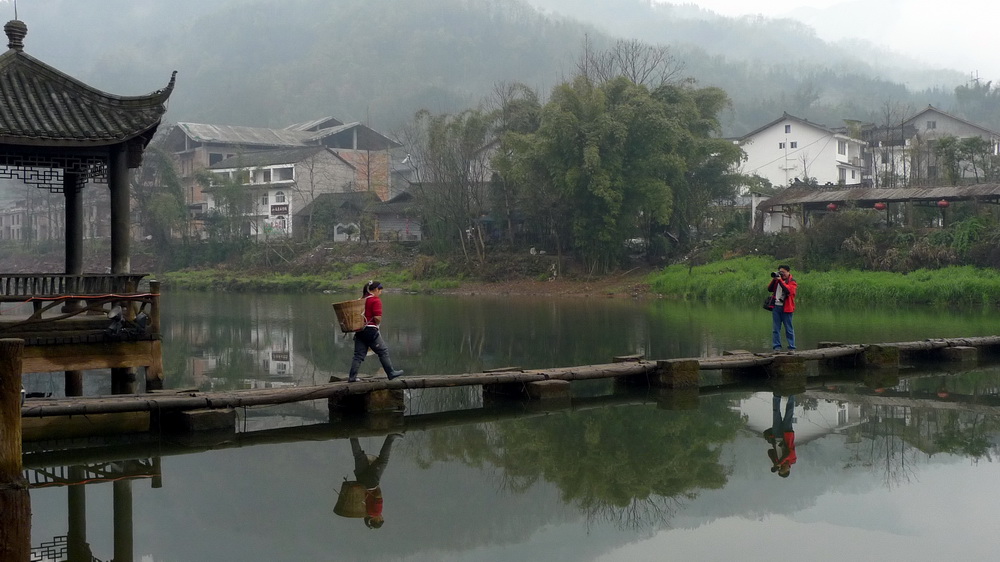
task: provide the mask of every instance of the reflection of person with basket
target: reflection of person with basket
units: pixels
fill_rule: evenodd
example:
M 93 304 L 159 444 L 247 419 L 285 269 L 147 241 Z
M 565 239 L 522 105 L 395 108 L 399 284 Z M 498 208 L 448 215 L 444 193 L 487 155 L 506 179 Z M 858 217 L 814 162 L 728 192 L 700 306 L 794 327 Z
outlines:
M 354 355 L 348 378 L 348 382 L 356 382 L 358 371 L 370 348 L 377 355 L 387 376 L 391 380 L 402 375 L 403 370 L 394 370 L 390 361 L 388 349 L 380 334 L 379 328 L 382 318 L 382 304 L 380 297 L 384 286 L 378 281 L 369 281 L 363 288 L 365 326 L 355 334 Z
M 364 517 L 365 525 L 373 529 L 380 528 L 385 522 L 382 514 L 383 500 L 380 485 L 380 478 L 387 465 L 391 451 L 392 443 L 403 435 L 396 433 L 386 436 L 377 458 L 367 455 L 361 447 L 358 438 L 350 438 L 355 464 L 354 472 L 356 481 L 344 481 L 334 512 L 346 517 Z
M 781 414 L 781 396 L 774 392 L 772 402 L 772 409 L 773 419 L 772 428 L 764 431 L 764 436 L 771 446 L 767 453 L 772 463 L 771 472 L 775 472 L 783 478 L 789 477 L 791 465 L 796 463 L 797 457 L 795 446 L 795 437 L 793 427 L 793 416 L 795 401 L 794 395 L 786 397 L 785 414 Z

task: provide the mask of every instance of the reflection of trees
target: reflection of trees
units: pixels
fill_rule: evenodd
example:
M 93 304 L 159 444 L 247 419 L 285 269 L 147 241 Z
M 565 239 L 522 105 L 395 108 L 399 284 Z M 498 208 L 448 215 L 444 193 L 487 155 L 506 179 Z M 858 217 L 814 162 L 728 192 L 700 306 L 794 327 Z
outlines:
M 945 453 L 966 456 L 977 460 L 984 457 L 990 460 L 996 449 L 992 439 L 1000 430 L 1000 417 L 965 411 L 899 406 L 867 405 L 862 414 L 869 419 L 856 430 L 853 461 L 872 470 L 884 472 L 884 483 L 889 487 L 911 481 L 916 463 L 923 453 L 928 457 L 938 453 Z
M 901 483 L 909 482 L 913 475 L 913 466 L 915 462 L 916 450 L 909 445 L 906 440 L 908 407 L 875 405 L 867 405 L 862 408 L 862 418 L 868 420 L 856 429 L 860 434 L 856 436 L 853 455 L 848 467 L 854 464 L 867 468 L 874 473 L 883 472 L 883 481 L 888 488 Z
M 977 414 L 964 414 L 960 412 L 942 412 L 938 421 L 938 431 L 935 435 L 934 442 L 940 451 L 953 454 L 968 456 L 977 460 L 984 457 L 988 460 L 992 460 L 991 453 L 996 453 L 996 447 L 991 440 L 1000 430 L 1000 417 Z
M 719 461 L 719 444 L 731 440 L 743 424 L 739 414 L 725 407 L 726 401 L 707 401 L 699 411 L 672 412 L 646 407 L 613 407 L 548 415 L 543 420 L 532 418 L 480 426 L 468 426 L 435 433 L 420 454 L 419 463 L 427 467 L 435 461 L 458 460 L 468 465 L 483 468 L 494 466 L 501 469 L 499 488 L 516 493 L 524 493 L 541 480 L 558 486 L 564 502 L 578 507 L 590 521 L 604 521 L 631 528 L 668 522 L 682 502 L 695 497 L 700 489 L 719 489 L 727 482 L 727 471 Z

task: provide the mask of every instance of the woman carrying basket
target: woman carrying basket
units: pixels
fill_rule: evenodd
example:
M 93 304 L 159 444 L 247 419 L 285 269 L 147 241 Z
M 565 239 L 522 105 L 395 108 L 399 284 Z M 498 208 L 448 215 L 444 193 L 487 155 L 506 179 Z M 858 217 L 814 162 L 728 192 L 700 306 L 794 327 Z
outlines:
M 353 359 L 349 374 L 348 382 L 356 382 L 358 371 L 370 348 L 377 356 L 389 380 L 402 376 L 403 370 L 394 370 L 390 361 L 388 349 L 380 335 L 379 327 L 382 317 L 382 305 L 380 297 L 384 287 L 379 281 L 369 281 L 363 288 L 365 327 L 356 333 L 354 339 L 354 352 Z

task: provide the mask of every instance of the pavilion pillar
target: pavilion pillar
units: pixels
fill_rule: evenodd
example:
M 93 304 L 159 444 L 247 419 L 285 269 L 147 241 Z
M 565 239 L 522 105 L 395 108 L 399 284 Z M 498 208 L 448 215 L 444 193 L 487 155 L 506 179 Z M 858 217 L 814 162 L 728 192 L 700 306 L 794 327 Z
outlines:
M 81 192 L 78 184 L 79 178 L 79 173 L 64 172 L 63 181 L 63 193 L 65 200 L 65 274 L 83 274 L 83 209 Z
M 130 234 L 129 230 L 130 216 L 130 209 L 127 155 L 127 147 L 123 144 L 113 146 L 109 153 L 108 180 L 110 192 L 111 234 L 111 274 L 117 274 L 130 273 Z
M 64 170 L 63 179 L 63 191 L 65 207 L 65 274 L 78 275 L 83 274 L 83 211 L 82 196 L 79 183 L 80 177 L 78 173 L 69 172 Z M 75 370 L 65 371 L 65 396 L 83 396 L 83 371 Z M 67 300 L 62 307 L 62 312 L 71 312 L 80 308 L 80 300 Z M 72 285 L 68 288 L 74 292 L 78 288 Z
M 110 148 L 108 165 L 108 181 L 110 192 L 111 232 L 111 274 L 130 273 L 130 198 L 128 176 L 127 148 L 123 143 Z M 130 394 L 136 392 L 136 372 L 134 368 L 111 368 L 112 390 L 113 394 Z

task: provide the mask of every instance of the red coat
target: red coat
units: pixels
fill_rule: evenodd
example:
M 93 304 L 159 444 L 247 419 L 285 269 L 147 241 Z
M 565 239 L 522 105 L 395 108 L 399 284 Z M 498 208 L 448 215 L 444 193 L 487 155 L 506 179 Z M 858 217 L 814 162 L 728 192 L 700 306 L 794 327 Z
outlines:
M 789 273 L 787 280 L 783 280 L 780 276 L 772 279 L 768 287 L 768 292 L 775 292 L 779 283 L 780 283 L 785 292 L 782 311 L 786 313 L 791 313 L 795 311 L 795 299 L 797 291 L 797 283 Z

